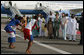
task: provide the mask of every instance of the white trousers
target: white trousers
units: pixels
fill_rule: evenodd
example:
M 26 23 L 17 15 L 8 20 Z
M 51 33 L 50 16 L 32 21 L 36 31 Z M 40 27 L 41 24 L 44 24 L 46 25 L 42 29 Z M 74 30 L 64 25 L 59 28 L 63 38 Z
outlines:
M 41 32 L 41 36 L 45 36 L 45 34 L 44 30 L 40 30 L 43 32 Z
M 64 40 L 66 40 L 66 32 L 67 26 L 66 24 L 63 30 L 62 28 L 62 32 Z
M 76 35 L 69 35 L 69 40 L 76 40 Z
M 15 37 L 15 36 L 14 32 L 10 32 L 12 33 L 8 33 L 8 37 Z
M 39 33 L 40 31 L 39 36 L 42 36 L 42 28 L 40 26 L 40 30 Z

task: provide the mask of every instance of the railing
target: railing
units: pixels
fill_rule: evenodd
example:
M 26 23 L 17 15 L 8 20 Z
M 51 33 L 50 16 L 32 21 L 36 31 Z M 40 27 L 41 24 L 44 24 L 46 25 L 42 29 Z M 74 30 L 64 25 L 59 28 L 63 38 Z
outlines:
M 16 6 L 15 4 L 14 6 L 10 6 L 10 9 L 12 13 L 12 17 L 13 17 L 17 14 L 20 16 L 22 16 L 20 12 Z
M 12 12 L 12 16 L 13 18 L 16 14 L 13 7 L 11 6 L 10 5 L 10 11 Z
M 20 15 L 21 16 L 22 15 L 18 9 L 16 5 L 14 7 L 16 14 Z
M 38 7 L 39 4 L 36 5 L 36 10 L 43 10 L 48 16 L 50 13 L 50 11 L 54 13 L 54 11 L 52 9 L 51 10 L 49 6 L 43 6 L 43 5 Z

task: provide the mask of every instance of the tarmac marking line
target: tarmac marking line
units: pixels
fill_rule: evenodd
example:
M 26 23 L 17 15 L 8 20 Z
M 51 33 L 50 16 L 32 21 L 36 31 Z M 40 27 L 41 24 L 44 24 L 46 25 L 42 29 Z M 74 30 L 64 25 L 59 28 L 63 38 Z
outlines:
M 59 49 L 55 47 L 50 46 L 45 44 L 43 44 L 39 42 L 34 40 L 33 42 L 39 45 L 47 48 L 60 53 L 63 54 L 73 54 L 68 52 L 67 52 L 63 50 Z M 15 35 L 23 39 L 25 38 L 17 34 Z M 2 29 L 0 30 L 5 32 L 5 30 Z M 27 41 L 28 41 L 28 40 L 27 39 Z

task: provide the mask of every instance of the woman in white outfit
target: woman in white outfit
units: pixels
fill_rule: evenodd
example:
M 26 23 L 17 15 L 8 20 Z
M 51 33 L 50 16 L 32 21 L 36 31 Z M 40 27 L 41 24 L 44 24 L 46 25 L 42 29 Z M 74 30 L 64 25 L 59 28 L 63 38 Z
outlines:
M 61 25 L 62 31 L 63 36 L 64 40 L 68 40 L 66 38 L 66 32 L 68 19 L 66 18 L 65 13 L 62 13 Z

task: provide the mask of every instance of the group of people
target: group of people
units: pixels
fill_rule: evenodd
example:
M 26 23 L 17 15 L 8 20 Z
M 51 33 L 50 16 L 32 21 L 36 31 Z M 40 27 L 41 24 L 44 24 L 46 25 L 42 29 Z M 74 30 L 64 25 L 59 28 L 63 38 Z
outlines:
M 80 20 L 77 20 L 77 19 L 74 14 L 70 14 L 72 15 L 70 16 L 67 15 L 69 14 L 61 13 L 62 14 L 56 13 L 56 15 L 52 14 L 51 10 L 50 13 L 50 14 L 47 19 L 48 30 L 48 34 L 50 35 L 48 35 L 50 38 L 51 40 L 54 36 L 54 38 L 59 38 L 59 33 L 60 29 L 62 32 L 62 36 L 64 40 L 67 40 L 67 36 L 69 39 L 69 41 L 76 41 L 77 30 L 81 31 L 80 32 L 80 33 L 81 39 L 80 37 L 81 41 L 80 39 L 80 44 L 83 44 L 83 30 L 82 32 L 83 28 L 83 13 L 81 14 L 82 18 L 81 16 Z
M 67 16 L 69 15 L 64 13 L 60 14 L 63 16 L 61 17 L 59 17 L 59 13 L 54 14 L 56 15 L 52 14 L 51 10 L 50 12 L 50 15 L 48 15 L 47 20 L 47 22 L 45 22 L 44 18 L 40 16 L 42 15 L 40 13 L 38 17 L 39 22 L 40 26 L 39 24 L 40 27 L 39 32 L 39 36 L 43 36 L 47 35 L 49 38 L 50 39 L 55 38 L 53 39 L 57 38 L 58 40 L 59 36 L 59 31 L 61 30 L 62 31 L 62 35 L 64 40 L 68 40 L 67 39 L 66 35 L 67 37 L 67 33 L 69 37 L 68 37 L 70 41 L 72 41 L 70 40 L 76 41 L 76 30 L 78 25 L 76 19 L 74 15 L 72 13 L 71 17 Z M 44 31 L 44 27 L 45 29 L 46 28 L 46 31 Z M 44 35 L 42 34 L 47 33 Z M 73 35 L 73 39 L 72 37 Z M 45 26 L 46 26 L 46 27 L 45 27 Z
M 84 22 L 79 21 L 78 22 L 73 14 L 72 13 L 71 17 L 68 17 L 67 14 L 63 13 L 62 14 L 61 13 L 62 17 L 59 17 L 59 13 L 56 13 L 54 16 L 50 10 L 50 15 L 48 15 L 47 20 L 46 22 L 45 19 L 42 14 L 40 14 L 33 16 L 31 20 L 28 18 L 30 17 L 26 17 L 25 14 L 23 17 L 19 16 L 16 14 L 14 18 L 12 18 L 12 20 L 8 23 L 4 29 L 8 34 L 8 41 L 10 44 L 9 43 L 9 48 L 15 48 L 14 43 L 15 41 L 16 43 L 16 36 L 15 38 L 16 31 L 15 30 L 17 29 L 24 33 L 24 37 L 25 41 L 27 38 L 29 40 L 28 44 L 28 48 L 26 49 L 26 53 L 30 54 L 31 53 L 30 48 L 32 45 L 33 41 L 33 37 L 36 33 L 36 36 L 41 37 L 45 36 L 49 37 L 49 39 L 55 38 L 59 38 L 59 34 L 60 36 L 59 32 L 60 28 L 62 31 L 62 35 L 64 40 L 68 40 L 67 39 L 66 37 L 67 33 L 70 41 L 73 41 L 71 40 L 76 41 L 76 36 L 77 22 L 82 23 Z M 83 30 L 82 32 L 83 28 L 80 27 L 81 33 L 81 39 L 80 44 L 83 44 Z M 18 26 L 19 24 L 21 27 L 20 29 Z

